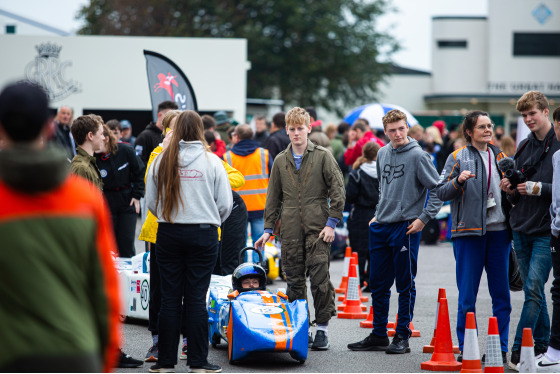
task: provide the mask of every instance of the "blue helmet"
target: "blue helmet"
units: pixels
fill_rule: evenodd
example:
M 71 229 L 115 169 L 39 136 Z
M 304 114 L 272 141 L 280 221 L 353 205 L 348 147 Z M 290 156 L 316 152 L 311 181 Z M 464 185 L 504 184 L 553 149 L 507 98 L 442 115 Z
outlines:
M 232 275 L 232 285 L 233 289 L 241 293 L 242 292 L 252 290 L 266 290 L 266 273 L 263 267 L 259 265 L 252 263 L 243 263 L 237 267 L 234 271 Z M 253 278 L 251 277 L 259 278 L 259 287 L 257 288 L 246 289 L 242 288 L 241 284 L 244 278 Z

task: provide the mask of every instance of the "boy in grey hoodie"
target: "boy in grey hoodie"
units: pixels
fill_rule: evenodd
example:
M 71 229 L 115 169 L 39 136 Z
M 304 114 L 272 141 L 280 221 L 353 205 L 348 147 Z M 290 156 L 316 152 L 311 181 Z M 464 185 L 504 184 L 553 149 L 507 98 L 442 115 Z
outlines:
M 370 285 L 372 292 L 372 305 L 375 318 L 373 332 L 362 341 L 347 345 L 350 350 L 373 351 L 385 350 L 387 354 L 400 354 L 410 352 L 408 341 L 411 333 L 409 326 L 412 319 L 416 293 L 414 280 L 417 269 L 417 258 L 422 229 L 428 221 L 436 216 L 442 204 L 435 194 L 435 190 L 439 176 L 428 154 L 424 152 L 415 140 L 407 136 L 408 125 L 406 115 L 398 110 L 391 110 L 383 118 L 384 130 L 391 142 L 379 150 L 377 158 L 377 173 L 379 177 L 380 195 L 375 216 L 370 223 Z M 399 296 L 398 319 L 394 338 L 390 346 L 387 334 L 387 326 L 391 286 L 395 280 Z M 430 189 L 430 198 L 424 209 L 428 189 Z

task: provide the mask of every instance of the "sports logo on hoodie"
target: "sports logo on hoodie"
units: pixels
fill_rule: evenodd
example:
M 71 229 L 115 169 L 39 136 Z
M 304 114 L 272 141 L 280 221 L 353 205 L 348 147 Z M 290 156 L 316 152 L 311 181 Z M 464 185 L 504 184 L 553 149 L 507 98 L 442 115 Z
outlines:
M 394 166 L 387 164 L 384 167 L 383 173 L 383 177 L 386 181 L 387 184 L 389 184 L 395 179 L 402 177 L 404 174 L 404 164 L 402 164 Z

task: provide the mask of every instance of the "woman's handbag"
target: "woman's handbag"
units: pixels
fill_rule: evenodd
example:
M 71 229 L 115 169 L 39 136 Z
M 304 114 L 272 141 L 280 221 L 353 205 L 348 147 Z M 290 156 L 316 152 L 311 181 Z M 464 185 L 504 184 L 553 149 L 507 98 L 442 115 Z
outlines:
M 520 274 L 516 255 L 515 250 L 511 247 L 509 258 L 509 290 L 515 292 L 523 290 L 523 282 Z

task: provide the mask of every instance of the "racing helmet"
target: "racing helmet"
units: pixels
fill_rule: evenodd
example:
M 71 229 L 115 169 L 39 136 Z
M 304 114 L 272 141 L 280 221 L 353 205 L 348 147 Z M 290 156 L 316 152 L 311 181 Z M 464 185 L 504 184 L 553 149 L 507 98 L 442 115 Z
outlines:
M 232 275 L 232 285 L 233 289 L 241 293 L 242 292 L 253 290 L 266 290 L 266 279 L 267 281 L 266 272 L 261 265 L 253 263 L 243 263 L 237 267 L 234 271 Z M 244 278 L 253 278 L 251 277 L 259 278 L 259 288 L 242 288 L 241 284 Z

